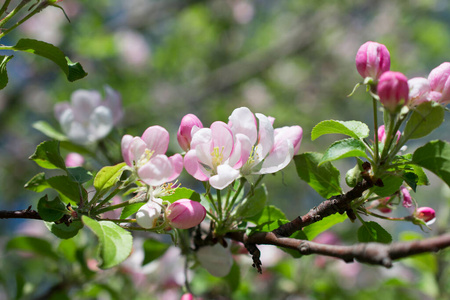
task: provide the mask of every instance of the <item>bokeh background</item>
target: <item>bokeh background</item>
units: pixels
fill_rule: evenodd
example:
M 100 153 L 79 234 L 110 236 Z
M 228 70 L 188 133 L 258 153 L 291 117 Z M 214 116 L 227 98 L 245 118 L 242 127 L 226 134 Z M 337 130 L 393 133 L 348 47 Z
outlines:
M 94 89 L 102 92 L 107 84 L 122 94 L 125 116 L 119 128 L 108 139 L 118 141 L 123 134 L 141 135 L 148 126 L 160 125 L 168 129 L 172 137 L 169 152 L 180 152 L 175 136 L 181 118 L 188 113 L 195 113 L 206 126 L 217 120 L 225 121 L 234 109 L 241 106 L 276 118 L 274 127 L 299 124 L 305 130 L 300 152 L 324 151 L 338 136 L 324 136 L 312 142 L 309 134 L 316 123 L 327 119 L 364 121 L 373 130 L 372 101 L 361 86 L 352 97 L 346 97 L 361 79 L 355 68 L 354 59 L 359 46 L 369 40 L 385 44 L 391 53 L 391 70 L 403 72 L 407 77 L 427 76 L 431 69 L 450 59 L 450 3 L 445 0 L 378 1 L 238 0 L 109 0 L 87 1 L 64 0 L 61 4 L 70 19 L 70 24 L 59 9 L 51 7 L 36 15 L 13 33 L 2 39 L 1 44 L 12 45 L 24 37 L 46 41 L 59 47 L 74 61 L 79 61 L 90 75 L 71 84 L 52 62 L 27 53 L 14 53 L 15 57 L 8 64 L 9 84 L 0 94 L 0 209 L 22 209 L 36 204 L 40 196 L 23 189 L 23 185 L 41 169 L 28 159 L 38 143 L 48 139 L 31 125 L 42 119 L 59 128 L 52 109 L 56 103 L 69 100 L 72 92 L 78 89 Z M 316 257 L 304 257 L 295 261 L 274 247 L 262 249 L 264 274 L 258 275 L 245 255 L 235 257 L 241 264 L 240 279 L 216 279 L 198 268 L 189 274 L 193 291 L 207 299 L 371 299 L 384 297 L 388 299 L 450 299 L 448 251 L 405 260 L 388 270 Z M 68 246 L 54 239 L 35 221 L 2 220 L 0 246 L 19 233 L 44 237 L 56 248 L 75 247 L 73 256 L 61 255 L 59 261 L 0 250 L 0 298 L 58 299 L 177 299 L 181 296 L 184 274 L 182 261 L 176 265 L 171 257 L 180 257 L 175 249 L 159 262 L 141 267 L 139 257 L 131 258 L 122 266 L 109 271 L 99 271 L 89 265 L 89 253 L 96 254 L 83 236 Z M 298 179 L 292 164 L 281 173 L 266 178 L 270 203 L 279 206 L 291 220 L 323 201 L 312 189 Z M 450 192 L 430 173 L 431 185 L 412 195 L 421 205 L 435 207 L 439 221 L 425 232 L 408 224 L 382 224 L 393 233 L 394 240 L 432 236 L 447 231 Z M 349 244 L 356 242 L 355 234 L 359 225 L 347 221 L 334 227 L 331 236 L 323 236 L 324 241 Z M 450 140 L 448 121 L 426 139 Z M 342 175 L 356 163 L 350 159 L 337 163 Z M 185 173 L 180 180 L 183 186 L 195 188 L 194 181 Z M 408 143 L 408 152 L 421 145 L 425 140 Z M 400 209 L 392 214 L 401 216 L 407 213 Z

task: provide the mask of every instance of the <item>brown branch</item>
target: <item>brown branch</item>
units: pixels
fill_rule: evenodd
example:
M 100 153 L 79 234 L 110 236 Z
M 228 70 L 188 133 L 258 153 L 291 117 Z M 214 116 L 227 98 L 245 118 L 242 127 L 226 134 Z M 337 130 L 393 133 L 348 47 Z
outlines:
M 0 219 L 18 218 L 27 219 L 32 219 L 43 220 L 40 216 L 37 211 L 31 209 L 31 205 L 26 209 L 22 210 L 8 211 L 4 210 L 0 210 Z

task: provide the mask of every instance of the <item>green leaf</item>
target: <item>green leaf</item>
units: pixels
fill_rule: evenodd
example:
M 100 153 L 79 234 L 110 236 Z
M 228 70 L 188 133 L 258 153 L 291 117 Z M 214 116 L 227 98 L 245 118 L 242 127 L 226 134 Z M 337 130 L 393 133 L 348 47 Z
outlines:
M 0 89 L 2 89 L 6 86 L 8 82 L 8 78 L 6 66 L 10 59 L 14 58 L 13 57 L 12 55 L 10 56 L 4 55 L 6 56 L 0 55 Z
M 77 243 L 72 239 L 65 239 L 61 240 L 57 249 L 68 261 L 72 263 L 76 262 Z
M 359 242 L 374 242 L 385 243 L 387 244 L 392 242 L 392 236 L 382 227 L 377 223 L 372 221 L 368 221 L 370 222 L 364 222 L 362 226 L 359 228 L 357 233 Z
M 345 178 L 345 180 L 348 186 L 350 187 L 354 187 L 356 186 L 358 182 L 362 181 L 362 177 L 361 173 L 363 170 L 362 166 L 363 162 L 361 159 L 357 158 L 356 157 L 357 162 L 354 168 L 351 169 L 347 171 Z
M 103 168 L 99 171 L 95 177 L 94 182 L 94 186 L 97 191 L 97 192 L 104 191 L 105 191 L 112 187 L 119 181 L 121 176 L 125 169 L 126 163 L 124 162 L 113 166 L 108 166 Z
M 57 196 L 53 201 L 49 201 L 47 195 L 46 195 L 40 199 L 38 203 L 37 209 L 39 214 L 44 221 L 52 222 L 60 220 L 67 211 L 66 207 Z
M 43 172 L 37 174 L 24 185 L 25 188 L 32 191 L 37 192 L 39 193 L 48 188 L 50 188 L 50 186 L 47 182 L 45 177 L 45 173 Z
M 82 167 L 70 167 L 68 168 L 67 169 L 67 173 L 69 177 L 69 179 L 80 184 L 84 183 L 92 179 L 93 177 L 92 173 Z
M 306 235 L 308 240 L 312 240 L 321 233 L 327 230 L 335 225 L 344 221 L 348 218 L 346 214 L 341 214 L 337 213 L 326 217 L 319 221 L 307 226 L 307 227 L 303 228 L 303 231 L 305 235 Z
M 256 215 L 261 212 L 264 208 L 266 204 L 267 200 L 267 188 L 263 185 L 254 190 L 253 194 L 246 198 L 238 207 L 235 212 L 235 216 L 245 219 Z
M 193 201 L 200 202 L 200 195 L 193 190 L 186 188 L 182 187 L 184 188 L 176 188 L 174 193 L 171 195 L 161 197 L 162 199 L 170 202 L 171 203 L 181 199 L 189 199 Z
M 68 139 L 65 135 L 54 128 L 48 123 L 44 121 L 38 121 L 34 123 L 33 122 L 32 127 L 41 132 L 47 136 L 53 139 L 60 141 L 65 141 Z
M 66 170 L 64 159 L 61 157 L 59 149 L 59 142 L 53 140 L 51 141 L 46 141 L 38 145 L 35 151 L 35 153 L 30 156 L 29 159 L 34 161 L 40 166 L 47 169 L 61 169 Z
M 364 143 L 362 141 L 355 139 L 352 138 L 348 139 L 340 140 L 332 144 L 325 152 L 319 164 L 319 166 L 326 162 L 337 160 L 344 158 L 351 157 L 367 157 L 365 150 L 366 150 Z
M 419 178 L 414 172 L 405 172 L 402 177 L 402 178 L 405 182 L 407 184 L 411 187 L 414 192 L 416 192 L 417 185 Z
M 73 181 L 67 176 L 53 176 L 55 177 L 47 178 L 47 182 L 51 188 L 55 189 L 58 192 L 64 203 L 68 203 L 75 204 L 79 203 L 81 198 L 83 199 L 87 199 L 87 193 L 85 189 L 79 184 Z
M 231 291 L 232 292 L 236 291 L 239 287 L 241 279 L 241 274 L 239 264 L 238 264 L 234 261 L 233 260 L 233 264 L 229 273 L 224 277 L 223 278 L 228 284 Z
M 384 174 L 381 178 L 382 181 L 384 185 L 385 186 L 381 187 L 376 186 L 371 189 L 372 191 L 381 197 L 386 197 L 390 196 L 399 190 L 399 189 L 403 182 L 403 178 L 401 177 L 388 174 Z
M 22 39 L 14 46 L 10 47 L 11 50 L 18 51 L 22 51 L 35 54 L 46 58 L 52 61 L 57 64 L 66 75 L 67 79 L 71 82 L 75 81 L 82 78 L 86 76 L 87 74 L 79 63 L 72 63 L 64 54 L 59 48 L 51 44 L 41 41 L 30 39 Z
M 130 255 L 132 248 L 132 238 L 131 233 L 112 222 L 108 221 L 96 221 L 86 216 L 82 216 L 82 220 L 85 225 L 92 230 L 99 240 L 100 248 L 100 256 L 102 260 L 101 268 L 105 269 L 110 268 L 124 261 Z
M 8 251 L 15 250 L 29 252 L 39 255 L 49 257 L 56 260 L 58 259 L 58 255 L 53 251 L 52 246 L 48 241 L 40 238 L 34 237 L 24 236 L 20 236 L 10 239 L 6 245 L 6 250 Z
M 58 224 L 47 222 L 45 222 L 46 227 L 57 237 L 61 239 L 69 239 L 77 235 L 80 229 L 82 229 L 84 225 L 83 224 L 80 220 L 76 220 L 72 222 L 71 222 L 68 227 L 65 223 Z
M 170 246 L 171 245 L 152 239 L 146 239 L 143 244 L 144 258 L 142 264 L 143 265 L 145 265 L 157 259 L 163 255 L 167 250 Z
M 435 174 L 445 182 L 450 187 L 450 143 L 443 141 L 439 140 L 435 140 L 430 142 L 419 148 L 413 153 L 412 161 L 418 165 L 429 170 Z
M 281 224 L 278 223 L 279 220 L 285 220 L 286 218 L 285 214 L 279 209 L 274 206 L 270 205 L 264 208 L 260 213 L 256 215 L 246 219 L 246 220 L 258 225 L 258 230 L 265 231 L 271 231 L 279 227 Z
M 444 120 L 444 108 L 439 104 L 432 101 L 428 101 L 430 102 L 425 102 L 416 107 L 406 125 L 404 130 L 403 137 L 407 139 L 415 139 L 423 137 L 429 134 L 435 129 L 439 127 Z
M 325 134 L 343 134 L 357 139 L 364 138 L 368 137 L 370 130 L 366 124 L 358 121 L 345 121 L 327 120 L 321 122 L 314 127 L 311 133 L 311 139 L 314 140 L 321 136 Z
M 138 203 L 133 203 L 124 207 L 121 213 L 120 219 L 125 219 L 137 212 L 145 203 L 146 202 L 140 202 Z
M 330 163 L 325 163 L 320 166 L 318 166 L 322 158 L 322 154 L 310 152 L 301 154 L 294 157 L 297 172 L 300 178 L 306 182 L 317 192 L 324 198 L 328 199 L 333 196 L 341 194 L 342 191 L 340 187 L 340 172 Z

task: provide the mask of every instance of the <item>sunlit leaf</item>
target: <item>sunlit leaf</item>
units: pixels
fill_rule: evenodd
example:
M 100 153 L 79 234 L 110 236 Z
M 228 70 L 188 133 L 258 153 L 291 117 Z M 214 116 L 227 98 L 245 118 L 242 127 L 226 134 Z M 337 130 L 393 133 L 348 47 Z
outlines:
M 367 157 L 365 150 L 366 150 L 365 146 L 363 142 L 359 140 L 350 138 L 349 139 L 340 140 L 332 144 L 325 152 L 319 164 L 319 166 L 327 162 L 333 161 L 349 157 Z
M 34 161 L 40 166 L 47 169 L 61 169 L 65 170 L 65 163 L 63 158 L 61 157 L 59 147 L 59 142 L 54 140 L 50 141 L 46 141 L 38 145 L 35 151 L 29 158 L 29 159 Z
M 311 139 L 314 140 L 321 136 L 325 134 L 343 134 L 357 139 L 362 138 L 366 138 L 369 134 L 370 130 L 366 124 L 359 121 L 345 121 L 327 120 L 321 122 L 314 127 L 311 133 Z
M 121 176 L 124 171 L 124 167 L 127 166 L 125 162 L 112 166 L 107 166 L 102 168 L 96 175 L 94 181 L 94 186 L 97 191 L 97 192 L 104 191 L 105 191 L 112 187 L 119 181 Z
M 433 101 L 428 101 L 430 102 L 425 102 L 416 107 L 413 112 L 405 127 L 403 135 L 406 138 L 411 139 L 415 139 L 423 137 L 427 135 L 440 126 L 444 120 L 444 108 L 439 104 Z

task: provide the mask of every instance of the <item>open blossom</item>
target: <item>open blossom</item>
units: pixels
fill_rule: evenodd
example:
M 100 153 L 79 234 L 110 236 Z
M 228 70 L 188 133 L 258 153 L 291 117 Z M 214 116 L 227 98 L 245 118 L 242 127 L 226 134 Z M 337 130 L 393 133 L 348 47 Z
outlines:
M 203 126 L 201 122 L 198 118 L 198 117 L 192 114 L 187 114 L 182 118 L 180 126 L 177 133 L 177 139 L 180 146 L 184 151 L 189 151 L 192 138 L 192 131 L 196 131 L 201 128 L 203 128 Z
M 359 49 L 356 55 L 356 66 L 358 71 L 363 78 L 370 77 L 376 80 L 380 77 L 383 72 L 389 71 L 390 67 L 390 55 L 388 50 L 385 45 L 370 41 L 363 44 Z
M 377 135 L 378 133 L 378 138 L 379 142 L 384 143 L 385 143 L 387 138 L 385 130 L 385 125 L 381 125 L 378 129 Z M 401 136 L 401 132 L 399 131 L 397 131 L 396 136 L 396 142 L 397 144 Z
M 385 108 L 391 112 L 394 112 L 398 106 L 407 104 L 409 97 L 409 91 L 408 80 L 406 76 L 399 72 L 386 71 L 380 76 L 379 81 L 377 88 L 377 92 L 381 102 Z
M 206 215 L 206 209 L 198 202 L 187 199 L 181 199 L 171 204 L 167 209 L 167 218 L 171 226 L 176 228 L 183 229 L 187 229 L 196 226 L 201 223 L 204 219 Z
M 223 189 L 239 177 L 239 172 L 237 169 L 242 165 L 241 148 L 239 139 L 235 142 L 233 133 L 228 125 L 222 122 L 218 121 L 211 124 L 210 128 L 201 128 L 192 135 L 191 148 L 186 154 L 184 158 L 184 167 L 188 173 L 198 180 L 203 181 L 209 181 L 212 187 L 220 190 Z
M 141 137 L 134 137 L 130 135 L 123 136 L 121 144 L 123 158 L 127 165 L 135 169 L 140 179 L 150 186 L 158 186 L 166 182 L 171 181 L 177 178 L 181 172 L 183 167 L 183 160 L 180 154 L 176 154 L 168 158 L 165 154 L 168 148 L 169 140 L 169 133 L 163 127 L 157 126 L 152 126 L 147 128 Z
M 63 131 L 72 142 L 84 145 L 92 143 L 107 136 L 115 124 L 119 122 L 123 114 L 120 95 L 110 87 L 105 87 L 106 97 L 103 101 L 99 92 L 94 90 L 77 90 L 71 94 L 71 103 L 65 102 L 56 104 L 54 109 L 56 117 L 60 123 Z
M 408 85 L 410 89 L 409 92 L 409 106 L 413 107 L 419 105 L 424 102 L 430 101 L 430 93 L 431 91 L 429 83 L 427 78 L 420 77 L 416 77 L 409 80 L 408 81 Z
M 229 118 L 229 125 L 237 140 L 240 140 L 242 154 L 245 158 L 242 162 L 241 175 L 258 174 L 266 174 L 276 172 L 287 166 L 299 149 L 302 138 L 302 128 L 299 126 L 295 126 L 278 128 L 274 130 L 272 125 L 273 120 L 262 114 L 253 114 L 247 107 L 242 107 L 234 110 Z M 257 118 L 259 122 L 259 128 L 257 125 Z

